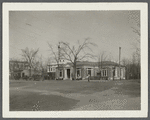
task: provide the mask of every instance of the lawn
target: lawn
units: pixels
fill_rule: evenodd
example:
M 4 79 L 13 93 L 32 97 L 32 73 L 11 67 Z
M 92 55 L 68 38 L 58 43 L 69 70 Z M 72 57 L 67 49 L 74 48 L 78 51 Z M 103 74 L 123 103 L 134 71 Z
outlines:
M 14 81 L 10 80 L 10 111 L 37 111 L 35 110 L 42 111 L 49 111 L 70 110 L 91 110 L 120 109 L 140 109 L 140 84 L 138 81 L 134 80 L 109 81 L 93 81 L 89 82 L 85 81 L 53 81 L 55 80 L 47 81 Z M 103 105 L 104 102 L 112 100 L 112 101 L 117 99 L 121 101 L 123 98 L 123 100 L 127 100 L 126 104 L 122 107 L 119 107 L 110 102 L 110 106 Z M 135 103 L 131 104 L 130 101 L 136 101 Z M 91 103 L 93 107 L 88 107 L 91 106 Z M 96 107 L 93 106 L 96 105 Z

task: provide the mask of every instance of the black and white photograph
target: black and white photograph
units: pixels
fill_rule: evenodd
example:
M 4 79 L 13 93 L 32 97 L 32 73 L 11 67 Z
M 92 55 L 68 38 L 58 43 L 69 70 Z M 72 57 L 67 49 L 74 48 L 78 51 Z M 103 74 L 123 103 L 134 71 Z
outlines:
M 3 51 L 3 55 L 5 54 L 3 65 L 6 73 L 3 73 L 3 105 L 4 116 L 9 117 L 17 116 L 18 117 L 43 117 L 73 117 L 97 117 L 109 117 L 124 116 L 129 117 L 142 116 L 147 116 L 147 109 L 148 105 L 147 101 L 148 89 L 147 63 L 148 59 L 147 55 L 148 51 L 147 44 L 148 40 L 147 27 L 147 8 L 147 4 L 135 4 L 135 9 L 133 4 L 110 4 L 105 6 L 100 4 L 62 4 L 41 4 L 13 4 L 4 4 L 3 19 L 3 45 L 6 51 Z

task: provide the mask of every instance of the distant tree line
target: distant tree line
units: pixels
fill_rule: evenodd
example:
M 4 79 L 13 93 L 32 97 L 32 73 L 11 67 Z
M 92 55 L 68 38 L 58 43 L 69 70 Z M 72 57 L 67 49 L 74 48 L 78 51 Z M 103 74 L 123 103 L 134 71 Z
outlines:
M 140 60 L 140 56 L 136 56 L 138 55 L 135 53 L 133 53 L 132 59 L 128 60 L 130 59 L 125 59 L 125 57 L 122 61 L 122 63 L 126 68 L 126 79 L 141 79 L 141 67 Z

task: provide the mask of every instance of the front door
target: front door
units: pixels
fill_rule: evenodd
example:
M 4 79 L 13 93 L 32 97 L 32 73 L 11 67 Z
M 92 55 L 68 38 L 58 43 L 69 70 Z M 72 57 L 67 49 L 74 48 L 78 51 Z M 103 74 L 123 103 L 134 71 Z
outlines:
M 67 69 L 67 78 L 70 78 L 70 69 Z
M 22 73 L 22 77 L 24 77 L 24 73 Z

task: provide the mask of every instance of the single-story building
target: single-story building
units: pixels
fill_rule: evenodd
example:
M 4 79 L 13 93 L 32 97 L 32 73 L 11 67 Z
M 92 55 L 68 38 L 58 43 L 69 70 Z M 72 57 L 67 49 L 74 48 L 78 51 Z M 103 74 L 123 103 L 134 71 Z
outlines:
M 104 79 L 108 80 L 119 79 L 125 79 L 125 66 L 120 65 L 117 63 L 110 61 L 97 62 L 81 61 L 77 61 L 76 68 L 76 78 L 82 80 L 87 79 L 87 76 L 90 75 L 90 78 L 93 79 Z M 60 65 L 55 64 L 51 64 L 47 66 L 47 71 L 50 76 L 51 74 L 55 75 L 55 79 L 61 79 L 65 80 L 70 79 L 70 80 L 74 79 L 73 76 L 73 65 L 71 63 L 67 62 L 65 64 L 65 62 L 63 63 L 58 64 Z

